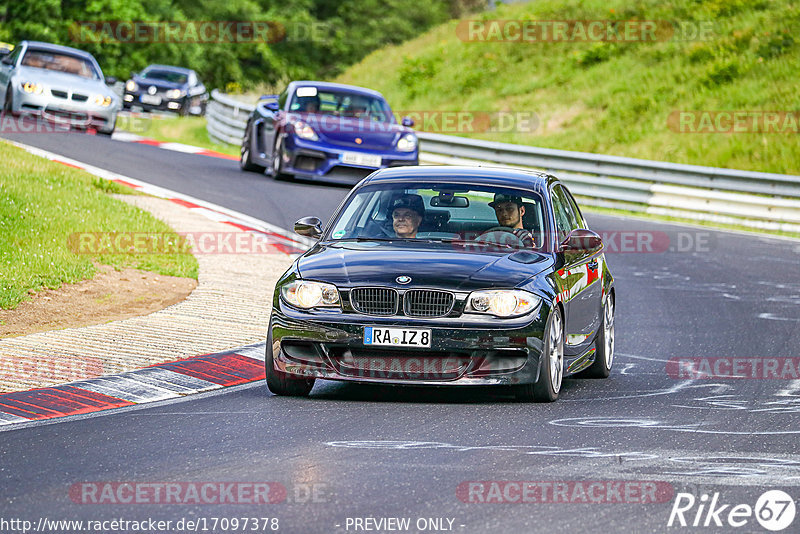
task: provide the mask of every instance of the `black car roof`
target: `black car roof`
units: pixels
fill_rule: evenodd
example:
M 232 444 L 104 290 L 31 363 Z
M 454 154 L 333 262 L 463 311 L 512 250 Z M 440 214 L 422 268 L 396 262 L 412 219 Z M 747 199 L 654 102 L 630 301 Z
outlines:
M 175 66 L 156 64 L 151 64 L 144 68 L 142 72 L 149 70 L 161 70 L 177 72 L 183 74 L 189 74 L 193 71 L 187 68 Z
M 444 182 L 455 181 L 459 183 L 529 189 L 539 192 L 544 192 L 550 182 L 556 179 L 543 172 L 493 167 L 443 166 L 422 166 L 406 166 L 382 169 L 373 174 L 363 182 L 363 185 L 398 181 L 431 182 Z

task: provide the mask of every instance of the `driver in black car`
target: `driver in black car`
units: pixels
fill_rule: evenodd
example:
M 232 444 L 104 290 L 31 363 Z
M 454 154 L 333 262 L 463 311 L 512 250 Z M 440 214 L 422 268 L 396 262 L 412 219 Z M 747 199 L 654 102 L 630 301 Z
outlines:
M 499 225 L 511 229 L 513 234 L 519 239 L 526 248 L 535 248 L 535 243 L 531 232 L 522 226 L 522 219 L 525 213 L 525 208 L 521 197 L 498 193 L 496 193 L 493 201 L 487 204 L 494 209 Z
M 415 238 L 420 224 L 424 217 L 425 211 L 424 202 L 421 196 L 416 194 L 406 194 L 397 198 L 392 202 L 390 210 L 393 225 L 393 229 L 397 237 L 404 238 Z

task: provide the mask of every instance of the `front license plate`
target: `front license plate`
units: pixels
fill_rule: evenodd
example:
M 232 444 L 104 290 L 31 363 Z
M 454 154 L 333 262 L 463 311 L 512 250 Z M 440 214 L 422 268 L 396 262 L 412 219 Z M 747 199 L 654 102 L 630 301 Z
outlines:
M 371 345 L 394 346 L 404 346 L 430 348 L 431 344 L 431 330 L 427 329 L 410 329 L 369 327 L 365 327 L 364 334 L 364 345 Z
M 346 152 L 342 154 L 342 163 L 376 168 L 381 166 L 382 160 L 381 156 L 377 155 L 367 154 L 355 152 Z
M 160 105 L 162 100 L 160 96 L 143 94 L 140 97 L 141 102 L 146 104 L 155 105 Z

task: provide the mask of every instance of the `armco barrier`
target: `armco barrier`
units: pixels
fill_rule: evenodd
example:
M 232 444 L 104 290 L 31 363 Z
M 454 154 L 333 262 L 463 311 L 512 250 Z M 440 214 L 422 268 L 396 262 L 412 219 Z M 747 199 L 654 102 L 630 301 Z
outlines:
M 733 224 L 760 229 L 800 232 L 800 176 L 786 175 L 672 163 L 493 142 L 439 134 L 418 132 L 423 151 L 420 156 L 422 163 L 481 165 L 490 164 L 548 171 L 554 173 L 566 183 L 583 204 L 728 224 Z M 255 107 L 213 90 L 207 113 L 209 135 L 216 140 L 233 144 L 240 144 L 248 116 Z

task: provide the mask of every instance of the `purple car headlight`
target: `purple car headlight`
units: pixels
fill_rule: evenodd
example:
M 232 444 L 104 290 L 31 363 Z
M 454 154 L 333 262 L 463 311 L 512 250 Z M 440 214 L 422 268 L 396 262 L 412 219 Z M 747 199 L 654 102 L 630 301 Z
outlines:
M 398 150 L 404 152 L 412 152 L 417 148 L 418 142 L 417 137 L 413 134 L 409 133 L 404 135 L 398 140 L 396 145 Z
M 299 120 L 292 123 L 293 130 L 297 136 L 303 139 L 314 141 L 317 141 L 319 138 L 313 128 L 305 122 Z

